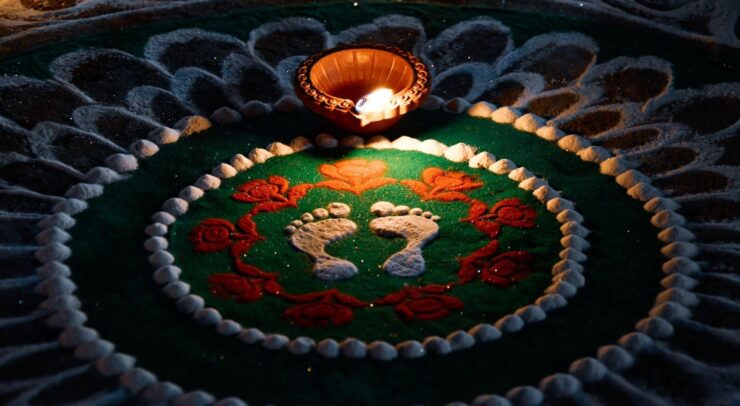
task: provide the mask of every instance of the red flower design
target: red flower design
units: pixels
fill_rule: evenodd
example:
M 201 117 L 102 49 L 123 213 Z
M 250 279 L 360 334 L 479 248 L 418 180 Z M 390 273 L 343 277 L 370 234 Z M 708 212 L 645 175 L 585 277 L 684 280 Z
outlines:
M 190 231 L 189 239 L 194 246 L 194 251 L 201 253 L 208 253 L 220 251 L 230 247 L 235 244 L 239 245 L 241 249 L 248 250 L 255 241 L 261 238 L 256 232 L 256 225 L 252 230 L 248 230 L 246 233 L 238 232 L 233 224 L 227 220 L 216 218 L 209 218 L 204 220 Z M 248 224 L 251 219 L 247 220 L 243 220 L 244 224 Z
M 530 228 L 535 226 L 536 213 L 534 209 L 524 204 L 517 198 L 509 198 L 500 201 L 491 208 L 489 214 L 482 216 L 481 219 L 492 219 L 501 224 L 516 227 L 521 227 Z
M 525 251 L 515 251 L 505 252 L 497 255 L 499 247 L 499 242 L 495 240 L 473 253 L 461 261 L 461 268 L 458 274 L 459 278 L 464 282 L 468 282 L 478 277 L 484 282 L 506 288 L 513 283 L 524 279 L 530 275 L 533 271 L 530 265 L 534 258 L 532 254 Z
M 235 200 L 248 203 L 258 203 L 271 201 L 274 202 L 284 202 L 289 201 L 285 195 L 288 189 L 289 181 L 281 176 L 270 176 L 267 180 L 261 179 L 252 180 L 242 185 L 237 188 L 238 192 L 234 193 L 231 197 Z
M 484 184 L 471 176 L 463 172 L 451 171 L 445 171 L 439 168 L 427 168 L 422 173 L 422 182 L 414 180 L 403 180 L 401 183 L 419 195 L 423 200 L 458 201 L 468 201 L 471 199 L 462 192 L 467 191 L 481 187 Z
M 458 311 L 464 309 L 464 303 L 456 297 L 444 294 L 443 293 L 451 289 L 453 285 L 428 285 L 420 288 L 412 287 L 407 287 L 400 291 L 392 293 L 375 302 L 376 305 L 396 305 L 395 310 L 396 314 L 405 321 L 420 320 L 430 320 L 439 319 L 447 316 L 453 311 Z
M 323 164 L 319 166 L 319 172 L 332 180 L 323 181 L 317 184 L 318 187 L 324 187 L 341 191 L 348 191 L 358 195 L 367 190 L 377 188 L 392 183 L 396 183 L 395 179 L 382 177 L 387 169 L 386 165 L 383 161 L 377 160 L 370 161 L 363 159 L 348 159 L 332 164 Z
M 314 186 L 310 184 L 302 184 L 289 188 L 289 181 L 281 176 L 273 175 L 266 180 L 262 179 L 256 179 L 248 182 L 238 187 L 236 192 L 232 195 L 232 199 L 247 203 L 256 203 L 250 212 L 252 215 L 264 212 L 274 212 L 289 207 L 297 207 L 297 202 Z
M 285 295 L 288 300 L 300 303 L 285 310 L 283 317 L 301 327 L 326 327 L 330 325 L 337 326 L 345 325 L 351 322 L 354 318 L 354 314 L 351 308 L 358 308 L 367 306 L 367 303 L 361 301 L 349 295 L 343 294 L 336 289 L 332 289 L 327 291 L 311 293 L 302 295 Z
M 212 293 L 217 296 L 226 299 L 232 299 L 240 303 L 252 302 L 258 300 L 263 294 L 263 285 L 261 281 L 247 278 L 239 275 L 227 273 L 219 273 L 208 276 L 208 282 Z

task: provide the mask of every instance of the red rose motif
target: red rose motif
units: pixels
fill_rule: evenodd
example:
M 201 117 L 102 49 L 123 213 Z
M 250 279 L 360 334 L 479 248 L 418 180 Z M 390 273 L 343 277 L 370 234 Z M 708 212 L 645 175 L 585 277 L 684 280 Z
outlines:
M 524 279 L 530 275 L 533 271 L 530 264 L 534 259 L 533 255 L 525 251 L 514 251 L 506 252 L 496 255 L 499 249 L 499 245 L 498 241 L 493 241 L 489 244 L 465 258 L 461 262 L 461 268 L 458 275 L 463 282 L 468 282 L 478 277 L 484 282 L 505 288 L 509 286 L 513 283 Z
M 240 303 L 252 302 L 258 300 L 263 294 L 263 285 L 261 281 L 247 278 L 239 275 L 227 273 L 219 273 L 208 277 L 209 286 L 212 293 L 217 296 L 226 299 L 232 299 Z
M 194 251 L 201 253 L 208 253 L 220 251 L 230 247 L 236 242 L 248 249 L 260 236 L 254 234 L 237 232 L 235 226 L 230 222 L 226 220 L 217 218 L 209 218 L 204 220 L 190 231 L 189 239 L 194 246 Z
M 335 190 L 344 191 L 348 191 L 358 195 L 367 190 L 377 188 L 397 181 L 395 179 L 383 177 L 387 169 L 386 164 L 379 160 L 349 159 L 337 162 L 333 164 L 323 164 L 319 166 L 319 172 L 332 180 L 323 181 L 317 184 L 318 187 L 324 187 Z
M 237 188 L 238 192 L 234 193 L 231 197 L 235 200 L 250 203 L 258 203 L 271 201 L 276 202 L 284 202 L 289 201 L 285 195 L 288 189 L 289 182 L 285 178 L 278 176 L 270 176 L 267 180 L 261 179 L 256 179 L 248 182 L 242 185 Z
M 396 306 L 395 311 L 404 321 L 410 321 L 415 319 L 422 320 L 430 320 L 439 319 L 448 316 L 453 311 L 458 311 L 463 309 L 464 305 L 462 301 L 454 296 L 431 294 L 418 298 L 410 298 Z
M 349 307 L 334 303 L 310 303 L 295 305 L 285 310 L 284 317 L 302 327 L 326 327 L 330 325 L 337 326 L 345 325 L 351 322 L 354 316 L 352 311 Z
M 467 191 L 481 187 L 484 184 L 471 176 L 463 172 L 451 171 L 445 171 L 439 168 L 427 168 L 422 173 L 422 182 L 414 180 L 403 180 L 401 183 L 419 195 L 423 200 L 458 201 L 468 201 L 471 199 L 462 192 Z
M 395 310 L 396 314 L 405 321 L 420 320 L 430 320 L 439 319 L 447 316 L 453 311 L 458 311 L 464 309 L 464 303 L 458 298 L 443 293 L 454 287 L 451 285 L 429 285 L 422 287 L 407 287 L 400 291 L 392 293 L 375 302 L 376 305 L 396 305 Z
M 501 224 L 516 227 L 530 228 L 535 226 L 536 213 L 534 209 L 524 204 L 517 198 L 510 198 L 502 200 L 494 205 L 490 210 L 489 214 L 482 216 L 481 219 L 491 219 Z
M 367 306 L 367 303 L 360 301 L 352 296 L 341 293 L 336 289 L 332 289 L 327 291 L 311 293 L 300 295 L 285 295 L 286 299 L 300 303 L 285 310 L 283 317 L 301 327 L 326 327 L 330 325 L 337 326 L 345 325 L 351 322 L 354 318 L 354 314 L 351 308 L 358 308 Z
M 256 203 L 250 212 L 251 216 L 252 215 L 264 212 L 274 212 L 289 207 L 297 207 L 297 202 L 314 186 L 310 184 L 302 184 L 289 188 L 289 181 L 281 176 L 272 175 L 266 180 L 262 179 L 258 179 L 250 181 L 238 187 L 236 192 L 232 195 L 232 199 L 247 203 Z

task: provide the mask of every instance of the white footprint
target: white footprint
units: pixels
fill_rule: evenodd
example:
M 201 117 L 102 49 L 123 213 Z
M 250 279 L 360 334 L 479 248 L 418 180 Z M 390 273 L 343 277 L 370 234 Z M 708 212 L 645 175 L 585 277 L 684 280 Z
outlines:
M 290 234 L 290 242 L 294 247 L 310 256 L 314 262 L 312 273 L 321 280 L 332 281 L 347 279 L 358 273 L 358 269 L 352 262 L 329 255 L 325 250 L 328 245 L 353 234 L 357 228 L 356 224 L 347 218 L 350 213 L 350 207 L 342 203 L 330 203 L 326 209 L 318 208 L 309 213 L 304 213 L 299 220 L 295 220 L 285 228 L 286 233 Z
M 407 239 L 407 244 L 405 248 L 389 257 L 383 265 L 383 269 L 391 275 L 402 277 L 415 277 L 425 272 L 425 262 L 422 252 L 423 247 L 438 235 L 439 227 L 436 222 L 440 216 L 435 216 L 430 212 L 424 212 L 418 208 L 411 209 L 407 206 L 396 206 L 388 202 L 376 202 L 371 208 L 371 212 L 380 217 L 370 221 L 370 227 L 373 232 L 382 237 L 392 238 L 401 237 Z

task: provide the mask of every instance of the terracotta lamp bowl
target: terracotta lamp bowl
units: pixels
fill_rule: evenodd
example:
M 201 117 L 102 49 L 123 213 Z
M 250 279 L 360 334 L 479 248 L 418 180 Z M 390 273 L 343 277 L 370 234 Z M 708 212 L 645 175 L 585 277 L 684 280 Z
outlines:
M 330 49 L 311 56 L 300 65 L 296 72 L 298 86 L 296 91 L 297 95 L 308 109 L 325 117 L 337 126 L 351 132 L 363 134 L 376 133 L 392 126 L 405 114 L 419 106 L 428 96 L 430 84 L 429 75 L 425 65 L 412 54 L 395 47 L 380 45 L 351 45 Z

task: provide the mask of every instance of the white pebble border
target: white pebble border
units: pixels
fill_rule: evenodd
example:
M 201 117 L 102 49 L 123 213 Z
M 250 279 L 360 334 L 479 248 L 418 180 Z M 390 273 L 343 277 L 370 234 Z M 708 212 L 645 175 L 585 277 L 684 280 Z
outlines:
M 546 377 L 540 383 L 540 389 L 529 386 L 519 386 L 508 391 L 505 397 L 494 395 L 481 395 L 472 400 L 471 405 L 478 406 L 491 404 L 540 403 L 544 398 L 543 391 L 552 396 L 566 398 L 577 395 L 578 389 L 572 382 L 592 383 L 607 378 L 610 369 L 616 371 L 631 367 L 635 354 L 657 345 L 652 339 L 667 339 L 673 332 L 671 321 L 690 318 L 690 309 L 699 299 L 690 289 L 698 283 L 691 276 L 701 271 L 699 265 L 691 259 L 696 252 L 693 236 L 684 226 L 686 220 L 675 211 L 681 207 L 675 200 L 661 196 L 660 190 L 650 185 L 650 178 L 632 169 L 634 164 L 599 147 L 591 147 L 588 140 L 577 135 L 568 135 L 532 113 L 518 127 L 577 155 L 583 160 L 598 164 L 602 174 L 615 177 L 630 172 L 617 181 L 631 197 L 644 202 L 644 210 L 654 214 L 650 222 L 661 230 L 659 239 L 667 244 L 661 252 L 669 259 L 661 267 L 666 276 L 661 283 L 664 288 L 648 317 L 636 323 L 636 330 L 621 337 L 616 345 L 606 345 L 599 349 L 597 358 L 583 358 L 572 362 L 568 374 L 557 374 Z M 74 294 L 76 286 L 70 278 L 72 272 L 63 262 L 69 255 L 69 249 L 59 237 L 45 242 L 38 254 L 44 261 L 37 271 L 40 281 L 34 290 L 49 297 L 39 305 L 39 311 L 49 315 L 46 324 L 64 329 L 59 338 L 60 346 L 73 350 L 76 357 L 94 362 L 95 367 L 103 376 L 118 377 L 120 384 L 142 401 L 175 403 L 185 405 L 201 404 L 209 394 L 199 391 L 186 393 L 174 383 L 158 381 L 155 374 L 135 366 L 134 357 L 116 352 L 112 343 L 100 339 L 96 331 L 84 326 L 87 318 Z M 105 160 L 106 167 L 94 167 L 85 174 L 86 181 L 72 186 L 64 195 L 70 199 L 86 200 L 102 195 L 104 185 L 126 178 L 126 173 L 138 169 L 138 159 L 148 158 L 117 153 Z M 471 116 L 513 126 L 523 115 L 515 108 L 476 103 L 467 110 Z M 39 241 L 51 235 L 63 236 L 76 222 L 63 208 L 39 221 Z M 148 139 L 159 145 L 177 142 L 179 138 L 210 128 L 210 121 L 204 117 L 195 116 L 187 122 L 199 123 L 201 128 L 191 128 L 155 130 Z M 421 344 L 417 341 L 403 343 L 402 354 L 412 356 L 427 347 L 447 349 L 448 340 L 432 339 Z M 485 324 L 466 333 L 481 341 L 495 340 L 502 332 L 497 327 Z M 178 307 L 192 314 L 204 307 L 202 299 L 190 294 L 178 300 Z M 316 351 L 328 357 L 339 355 L 340 344 L 330 339 L 315 344 Z M 167 213 L 159 212 L 152 217 L 163 236 L 175 218 Z M 442 156 L 446 150 L 432 140 L 425 140 L 418 146 L 421 152 Z M 204 190 L 220 187 L 220 178 L 205 174 L 194 185 Z M 500 174 L 509 173 L 517 167 L 510 161 L 503 159 L 495 162 L 488 169 Z M 247 328 L 237 335 L 241 340 L 248 343 L 264 341 L 264 335 Z M 248 169 L 254 162 L 238 154 L 229 164 L 238 171 Z M 169 278 L 179 276 L 179 269 L 171 267 L 171 272 L 155 273 L 155 281 L 160 284 Z M 386 139 L 371 139 L 364 146 L 378 149 L 389 148 L 391 143 Z M 566 304 L 565 297 L 558 293 L 547 295 L 552 306 L 560 307 Z M 361 147 L 363 139 L 355 136 L 342 139 L 344 147 Z M 299 137 L 290 145 L 295 151 L 312 147 L 305 138 Z M 563 212 L 568 200 L 553 198 L 551 211 Z M 384 356 L 374 355 L 391 351 L 374 349 L 385 345 L 371 343 L 366 350 L 379 360 Z M 581 265 L 571 260 L 559 261 L 577 272 L 583 271 Z M 587 229 L 566 224 L 562 225 L 577 236 Z M 244 404 L 240 399 L 225 398 L 215 404 Z M 423 107 L 428 110 L 441 110 L 444 103 L 428 103 Z M 75 215 L 87 208 L 71 203 Z M 138 151 L 142 144 L 134 143 L 131 149 Z M 294 352 L 299 353 L 298 344 L 293 344 Z M 543 310 L 548 306 L 538 303 Z M 452 402 L 461 405 L 466 402 Z
M 658 345 L 653 340 L 669 338 L 673 332 L 671 321 L 691 318 L 690 307 L 698 303 L 698 297 L 689 290 L 698 283 L 690 276 L 700 271 L 699 265 L 691 259 L 698 251 L 697 245 L 693 243 L 694 235 L 684 227 L 686 220 L 675 211 L 680 207 L 676 201 L 662 196 L 660 191 L 651 185 L 650 177 L 633 169 L 637 165 L 618 156 L 613 156 L 607 149 L 591 145 L 587 139 L 578 135 L 568 134 L 548 124 L 547 120 L 530 113 L 523 115 L 509 107 L 496 108 L 489 103 L 472 105 L 468 111 L 469 116 L 511 124 L 520 131 L 532 133 L 543 139 L 554 143 L 563 150 L 576 154 L 581 160 L 597 164 L 601 173 L 615 178 L 615 182 L 625 189 L 629 197 L 644 203 L 643 209 L 652 214 L 651 224 L 659 229 L 658 239 L 666 245 L 660 251 L 667 259 L 661 268 L 667 276 L 660 282 L 664 289 L 657 297 L 648 317 L 636 322 L 635 331 L 621 337 L 616 345 L 606 345 L 599 348 L 596 358 L 589 357 L 576 360 L 571 363 L 568 373 L 558 373 L 542 378 L 538 388 L 530 386 L 520 386 L 512 389 L 503 397 L 491 394 L 478 396 L 469 403 L 473 406 L 524 404 L 540 404 L 546 395 L 551 398 L 564 399 L 577 397 L 583 383 L 593 383 L 608 378 L 610 371 L 618 372 L 632 366 L 636 354 Z M 582 233 L 574 223 L 574 245 Z M 449 404 L 467 404 L 463 402 L 453 402 Z M 560 212 L 558 219 L 562 216 L 569 216 Z M 566 223 L 564 227 L 572 227 Z
M 339 140 L 327 133 L 317 135 L 315 145 L 301 136 L 290 142 L 296 149 L 279 142 L 270 143 L 266 148 L 256 148 L 245 155 L 260 158 L 251 160 L 242 154 L 236 154 L 229 162 L 241 161 L 241 172 L 277 156 L 286 156 L 312 147 L 329 149 L 345 145 L 356 148 L 394 149 L 402 151 L 415 151 L 443 157 L 453 162 L 467 162 L 470 168 L 490 171 L 500 175 L 506 175 L 522 189 L 530 192 L 553 213 L 562 225 L 560 260 L 552 268 L 552 283 L 534 303 L 523 307 L 491 324 L 485 323 L 477 325 L 467 331 L 457 330 L 444 337 L 430 336 L 420 341 L 409 340 L 394 344 L 383 341 L 366 342 L 353 338 L 338 341 L 330 338 L 318 342 L 306 337 L 290 338 L 280 334 L 263 332 L 256 328 L 245 329 L 236 321 L 223 318 L 216 309 L 206 307 L 205 299 L 189 292 L 189 285 L 179 280 L 181 269 L 174 265 L 174 256 L 167 251 L 167 241 L 164 237 L 169 226 L 188 209 L 188 203 L 203 197 L 205 192 L 196 185 L 186 186 L 176 197 L 165 201 L 161 211 L 152 216 L 152 223 L 144 230 L 150 237 L 143 245 L 150 253 L 148 259 L 154 270 L 153 279 L 161 285 L 163 294 L 176 301 L 178 309 L 192 316 L 198 324 L 215 328 L 219 334 L 236 337 L 250 345 L 259 344 L 270 350 L 286 349 L 293 354 L 302 355 L 314 350 L 329 359 L 341 355 L 351 358 L 371 357 L 386 362 L 400 356 L 406 358 L 418 358 L 429 353 L 444 354 L 469 348 L 478 342 L 487 342 L 522 329 L 526 324 L 540 322 L 546 318 L 546 312 L 565 306 L 578 289 L 585 285 L 582 264 L 587 258 L 584 252 L 590 245 L 585 239 L 589 231 L 581 225 L 583 218 L 574 208 L 574 203 L 565 199 L 544 180 L 536 177 L 529 171 L 506 160 L 502 166 L 491 153 L 485 152 L 476 153 L 476 147 L 461 143 L 449 147 L 436 140 L 421 141 L 404 135 L 392 142 L 382 136 L 374 136 L 366 143 L 355 137 Z M 221 163 L 212 174 L 221 179 L 232 177 L 239 171 L 229 164 Z M 167 225 L 160 222 L 166 214 L 170 220 Z M 211 189 L 219 188 L 221 182 L 213 182 Z

